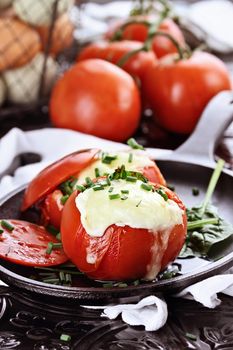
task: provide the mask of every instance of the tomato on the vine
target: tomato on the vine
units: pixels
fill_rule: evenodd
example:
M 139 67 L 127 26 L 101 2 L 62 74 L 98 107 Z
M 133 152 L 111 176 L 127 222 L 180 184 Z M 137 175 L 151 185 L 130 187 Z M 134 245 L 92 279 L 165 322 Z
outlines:
M 152 16 L 136 16 L 131 18 L 126 21 L 120 21 L 116 22 L 116 24 L 109 28 L 109 30 L 106 35 L 106 38 L 110 39 L 114 38 L 117 34 L 122 26 L 126 27 L 120 31 L 121 35 L 120 39 L 127 40 L 134 40 L 143 42 L 147 39 L 148 33 L 148 26 L 142 23 L 136 23 L 145 21 L 153 23 L 157 20 Z M 177 50 L 173 43 L 167 38 L 160 35 L 154 37 L 152 45 L 152 49 L 158 58 L 160 58 L 170 53 L 174 53 L 178 51 Z M 178 25 L 170 18 L 167 18 L 162 21 L 158 27 L 158 31 L 171 35 L 182 47 L 185 43 L 184 37 L 182 32 Z M 130 22 L 136 22 L 125 26 L 128 20 Z
M 231 90 L 231 81 L 230 76 L 223 62 L 216 57 L 208 53 L 196 51 L 189 58 L 177 59 L 177 55 L 168 55 L 163 58 L 156 64 L 147 67 L 144 75 L 143 86 L 143 90 L 154 113 L 156 120 L 166 129 L 173 132 L 186 134 L 191 133 L 199 119 L 205 107 L 212 97 L 224 90 Z
M 140 49 L 143 43 L 135 41 L 124 40 L 122 41 L 117 41 L 113 42 L 101 41 L 92 43 L 85 47 L 80 53 L 77 58 L 78 61 L 82 61 L 91 58 L 99 58 L 110 62 L 114 64 L 118 64 L 123 57 L 130 52 Z M 156 61 L 156 57 L 152 51 L 148 52 L 142 51 L 135 54 L 126 61 L 121 67 L 123 69 L 133 76 L 142 79 L 146 67 Z
M 77 63 L 58 80 L 53 89 L 50 102 L 50 114 L 53 124 L 58 127 L 72 129 L 100 137 L 117 141 L 124 141 L 132 135 L 139 125 L 141 109 L 140 94 L 135 82 L 131 76 L 120 68 L 108 62 L 98 59 L 88 59 Z

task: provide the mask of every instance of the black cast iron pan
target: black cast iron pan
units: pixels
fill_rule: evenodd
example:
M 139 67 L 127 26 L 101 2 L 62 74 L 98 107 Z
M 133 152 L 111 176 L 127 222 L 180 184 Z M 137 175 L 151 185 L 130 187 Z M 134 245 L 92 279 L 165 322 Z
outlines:
M 136 286 L 105 288 L 101 285 L 82 276 L 77 279 L 74 286 L 70 287 L 52 285 L 37 281 L 30 278 L 32 272 L 30 268 L 17 265 L 1 260 L 0 273 L 0 278 L 8 284 L 32 292 L 49 297 L 65 298 L 71 300 L 76 300 L 84 304 L 95 304 L 122 301 L 137 300 L 142 297 L 157 292 L 169 293 L 178 291 L 200 280 L 222 272 L 233 265 L 233 238 L 221 252 L 222 257 L 216 261 L 205 262 L 205 265 L 195 259 L 189 259 L 189 271 L 178 277 L 172 279 L 140 284 Z M 192 135 L 180 148 L 173 152 L 161 154 L 160 160 L 156 159 L 157 163 L 169 184 L 174 185 L 177 192 L 187 206 L 192 206 L 201 202 L 204 197 L 210 177 L 215 166 L 213 157 L 215 146 L 221 135 L 233 119 L 233 94 L 229 92 L 223 92 L 213 99 L 205 110 L 199 123 Z M 221 176 L 213 197 L 213 202 L 219 209 L 220 215 L 233 224 L 233 172 L 225 170 Z M 19 210 L 24 190 L 22 187 L 8 195 L 0 202 L 0 218 L 20 218 Z M 200 194 L 197 198 L 192 195 L 192 187 L 196 187 L 200 190 Z M 156 150 L 148 149 L 152 156 Z M 182 263 L 185 260 L 178 260 Z

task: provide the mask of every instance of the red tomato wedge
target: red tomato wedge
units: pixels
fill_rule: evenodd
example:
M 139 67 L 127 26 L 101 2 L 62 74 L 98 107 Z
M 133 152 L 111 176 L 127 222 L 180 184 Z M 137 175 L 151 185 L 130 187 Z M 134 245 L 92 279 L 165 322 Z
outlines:
M 26 210 L 39 200 L 44 197 L 59 185 L 65 181 L 73 175 L 78 173 L 86 167 L 92 162 L 99 151 L 98 149 L 90 149 L 88 150 L 78 151 L 66 156 L 42 170 L 30 183 L 27 188 L 25 192 L 21 209 L 22 211 Z
M 54 236 L 47 232 L 45 228 L 25 221 L 17 220 L 8 220 L 6 221 L 15 228 L 11 231 L 0 226 L 3 231 L 0 235 L 0 256 L 2 259 L 10 261 L 17 264 L 31 266 L 49 266 L 58 265 L 67 261 L 68 259 L 63 250 L 59 248 L 53 249 L 50 254 L 45 253 L 49 242 L 60 243 Z

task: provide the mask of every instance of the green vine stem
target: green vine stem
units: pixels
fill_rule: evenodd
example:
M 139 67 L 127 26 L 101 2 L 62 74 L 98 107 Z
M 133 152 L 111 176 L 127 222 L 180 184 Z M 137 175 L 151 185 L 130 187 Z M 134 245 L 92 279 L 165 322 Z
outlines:
M 148 36 L 146 40 L 139 49 L 133 50 L 125 54 L 117 63 L 117 65 L 121 67 L 132 57 L 136 54 L 140 52 L 145 51 L 147 52 L 151 50 L 152 44 L 155 36 L 161 36 L 165 37 L 171 41 L 176 48 L 178 53 L 178 60 L 182 60 L 191 56 L 191 52 L 188 46 L 184 47 L 185 48 L 181 47 L 177 40 L 171 35 L 167 33 L 158 30 L 160 23 L 155 23 L 151 24 L 150 22 L 146 21 L 131 21 L 131 23 L 134 23 L 146 25 L 149 29 L 148 32 Z

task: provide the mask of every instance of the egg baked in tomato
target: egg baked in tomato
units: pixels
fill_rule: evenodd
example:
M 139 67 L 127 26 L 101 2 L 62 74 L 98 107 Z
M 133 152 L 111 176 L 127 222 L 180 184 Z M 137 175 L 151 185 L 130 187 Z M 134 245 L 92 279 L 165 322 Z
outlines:
M 97 149 L 91 149 L 73 153 L 52 164 L 39 173 L 31 182 L 28 186 L 25 192 L 22 207 L 22 212 L 34 205 L 40 208 L 42 215 L 42 222 L 45 226 L 49 223 L 59 229 L 61 216 L 64 204 L 68 198 L 78 185 L 81 185 L 87 181 L 97 177 L 112 173 L 119 166 L 123 164 L 130 170 L 135 171 L 141 171 L 150 181 L 159 183 L 165 186 L 165 181 L 157 165 L 148 156 L 144 151 L 137 150 L 112 152 L 111 153 L 103 152 Z
M 165 268 L 168 263 L 175 259 L 182 247 L 186 236 L 187 220 L 184 205 L 176 195 L 166 187 L 148 182 L 142 174 L 136 172 L 128 171 L 123 166 L 106 178 L 100 179 L 94 183 L 88 184 L 80 191 L 75 191 L 66 202 L 63 211 L 61 225 L 61 234 L 64 251 L 69 258 L 77 267 L 81 271 L 91 278 L 99 280 L 126 280 L 142 278 L 148 280 L 153 280 L 161 270 Z

